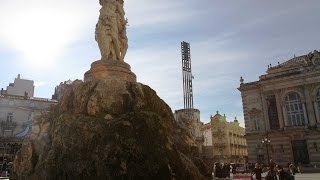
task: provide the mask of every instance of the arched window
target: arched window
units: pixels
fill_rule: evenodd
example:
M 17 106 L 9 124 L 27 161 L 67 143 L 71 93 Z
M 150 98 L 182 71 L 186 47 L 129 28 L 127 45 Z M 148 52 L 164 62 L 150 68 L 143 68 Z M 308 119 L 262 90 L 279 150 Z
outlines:
M 288 124 L 290 126 L 300 126 L 305 124 L 304 112 L 300 97 L 298 93 L 292 92 L 293 93 L 289 93 L 286 97 L 286 108 Z

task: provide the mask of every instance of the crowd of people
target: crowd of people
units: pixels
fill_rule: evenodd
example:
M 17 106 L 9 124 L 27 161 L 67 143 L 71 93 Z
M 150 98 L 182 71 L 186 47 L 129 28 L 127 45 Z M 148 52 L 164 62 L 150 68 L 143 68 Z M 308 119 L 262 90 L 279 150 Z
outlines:
M 286 165 L 288 166 L 284 168 L 283 166 L 277 164 L 272 160 L 270 160 L 270 162 L 268 166 L 264 166 L 258 163 L 255 164 L 254 167 L 248 167 L 247 171 L 244 171 L 250 173 L 251 179 L 254 179 L 259 180 L 263 179 L 263 175 L 261 174 L 266 174 L 264 178 L 266 180 L 294 180 L 295 178 L 295 174 L 300 172 L 299 168 L 297 167 L 292 163 L 291 162 Z M 236 169 L 237 167 L 227 163 L 215 163 L 214 166 L 213 170 L 213 174 L 214 178 L 230 178 L 232 172 L 233 176 L 238 173 Z
M 213 171 L 214 177 L 219 178 L 230 178 L 230 170 L 232 169 L 233 172 L 233 168 L 230 164 L 226 163 L 220 163 L 216 162 L 214 165 Z
M 0 155 L 1 153 L 0 160 L 0 177 L 9 177 L 11 169 L 12 169 L 12 162 L 16 153 L 21 149 L 22 145 L 23 144 L 15 142 L 11 142 L 9 143 L 0 143 Z
M 277 164 L 272 160 L 271 159 L 269 165 L 266 169 L 267 173 L 265 177 L 265 180 L 294 180 L 295 178 L 295 174 L 300 172 L 299 168 L 296 167 L 293 163 L 289 162 L 287 165 L 286 171 L 283 167 L 283 166 Z M 255 178 L 258 180 L 262 179 L 262 174 L 264 171 L 262 167 L 257 162 L 253 171 L 252 175 L 255 175 Z

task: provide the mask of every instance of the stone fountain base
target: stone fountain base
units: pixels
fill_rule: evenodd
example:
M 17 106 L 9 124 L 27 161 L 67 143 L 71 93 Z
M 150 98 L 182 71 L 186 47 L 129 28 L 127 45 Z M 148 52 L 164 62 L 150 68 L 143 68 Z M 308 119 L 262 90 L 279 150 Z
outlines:
M 128 82 L 136 82 L 136 76 L 131 70 L 131 66 L 123 61 L 115 60 L 99 60 L 94 62 L 91 65 L 91 69 L 84 74 L 84 82 L 92 81 L 107 80 L 105 79 L 112 80 L 122 80 Z

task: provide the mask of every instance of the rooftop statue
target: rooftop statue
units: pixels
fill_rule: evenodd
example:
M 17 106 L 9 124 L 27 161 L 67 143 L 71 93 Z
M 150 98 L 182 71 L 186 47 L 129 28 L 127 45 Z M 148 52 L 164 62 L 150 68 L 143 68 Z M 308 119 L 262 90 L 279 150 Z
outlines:
M 127 19 L 125 19 L 125 13 L 123 8 L 124 4 L 124 0 L 98 0 L 101 6 L 99 18 L 97 25 L 96 24 L 95 38 L 98 44 L 101 54 L 101 60 L 105 61 L 110 60 L 118 60 L 123 61 L 128 47 L 128 41 L 126 33 L 126 29 Z

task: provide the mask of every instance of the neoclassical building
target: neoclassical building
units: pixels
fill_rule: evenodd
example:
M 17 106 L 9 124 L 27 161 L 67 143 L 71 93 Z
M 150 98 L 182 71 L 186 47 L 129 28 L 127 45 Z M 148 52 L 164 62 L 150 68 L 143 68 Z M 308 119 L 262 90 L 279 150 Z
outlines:
M 245 83 L 241 77 L 239 91 L 241 91 L 246 132 L 246 138 L 248 146 L 248 161 L 253 163 L 258 161 L 266 163 L 268 159 L 273 159 L 280 163 L 292 162 L 306 164 L 316 164 L 320 163 L 320 54 L 317 50 L 306 55 L 296 57 L 274 67 L 269 66 L 266 74 L 260 76 L 258 81 Z
M 239 125 L 237 118 L 232 122 L 227 122 L 226 117 L 221 115 L 217 112 L 216 114 L 210 118 L 210 122 L 202 126 L 202 130 L 204 138 L 203 149 L 203 154 L 206 159 L 211 159 L 215 162 L 225 162 L 230 163 L 228 162 L 239 163 L 246 163 L 247 155 L 247 148 L 245 136 L 245 129 Z

